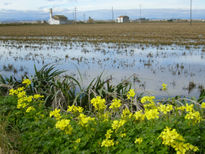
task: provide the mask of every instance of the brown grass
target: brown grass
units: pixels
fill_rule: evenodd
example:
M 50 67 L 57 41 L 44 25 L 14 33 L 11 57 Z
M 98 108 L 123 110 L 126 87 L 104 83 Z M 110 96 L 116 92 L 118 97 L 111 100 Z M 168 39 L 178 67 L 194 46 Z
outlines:
M 194 23 L 192 26 L 187 23 L 141 23 L 143 24 L 135 23 L 130 23 L 126 24 L 87 24 L 57 25 L 53 26 L 49 25 L 32 25 L 10 26 L 0 26 L 0 36 L 8 36 L 12 37 L 14 36 L 18 37 L 37 36 L 62 36 L 67 37 L 63 40 L 68 40 L 71 38 L 76 38 L 80 41 L 118 42 L 140 43 L 157 44 L 169 44 L 192 45 L 200 45 L 205 44 L 205 23 Z M 29 39 L 34 39 L 33 37 Z

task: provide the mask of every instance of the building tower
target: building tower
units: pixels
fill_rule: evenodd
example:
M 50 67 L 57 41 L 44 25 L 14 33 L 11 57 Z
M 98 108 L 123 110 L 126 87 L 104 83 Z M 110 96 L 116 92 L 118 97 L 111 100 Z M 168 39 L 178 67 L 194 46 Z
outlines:
M 50 10 L 50 19 L 52 19 L 53 14 L 52 9 L 53 8 L 48 9 Z

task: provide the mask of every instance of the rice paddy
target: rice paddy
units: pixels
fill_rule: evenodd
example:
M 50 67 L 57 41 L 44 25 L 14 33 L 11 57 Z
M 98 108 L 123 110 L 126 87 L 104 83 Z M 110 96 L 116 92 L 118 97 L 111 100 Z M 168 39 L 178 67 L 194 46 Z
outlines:
M 149 93 L 159 97 L 164 96 L 168 97 L 169 96 L 181 95 L 198 97 L 205 83 L 203 77 L 205 74 L 205 63 L 204 58 L 205 54 L 203 45 L 197 46 L 192 46 L 188 47 L 184 45 L 164 45 L 154 46 L 150 44 L 122 43 L 88 42 L 53 40 L 54 39 L 48 39 L 40 42 L 32 40 L 23 41 L 15 40 L 2 40 L 0 43 L 0 71 L 3 76 L 8 76 L 12 75 L 19 79 L 23 75 L 30 75 L 34 74 L 34 64 L 38 69 L 47 64 L 55 64 L 56 68 L 61 70 L 65 70 L 67 74 L 74 76 L 80 80 L 79 71 L 83 78 L 82 85 L 87 86 L 93 78 L 99 76 L 103 71 L 103 79 L 112 79 L 112 83 L 118 83 L 123 80 L 130 80 L 133 84 L 133 88 L 137 88 L 138 92 Z M 162 93 L 160 88 L 159 88 L 162 83 L 168 84 L 168 93 Z

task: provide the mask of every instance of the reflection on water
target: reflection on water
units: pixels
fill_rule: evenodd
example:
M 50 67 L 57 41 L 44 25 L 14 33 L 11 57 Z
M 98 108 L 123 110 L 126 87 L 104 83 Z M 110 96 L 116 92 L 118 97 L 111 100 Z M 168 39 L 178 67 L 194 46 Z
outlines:
M 95 43 L 75 42 L 65 42 L 55 41 L 47 43 L 21 43 L 13 41 L 0 41 L 0 73 L 6 76 L 13 75 L 19 77 L 25 73 L 30 74 L 34 74 L 34 63 L 39 68 L 46 64 L 50 63 L 55 64 L 58 69 L 66 70 L 68 74 L 75 76 L 78 74 L 77 67 L 83 76 L 84 82 L 84 86 L 95 77 L 99 75 L 103 72 L 103 78 L 112 78 L 112 81 L 115 83 L 128 78 L 132 81 L 135 88 L 140 92 L 146 91 L 154 95 L 163 96 L 186 95 L 198 97 L 199 91 L 205 84 L 205 53 L 202 47 L 186 48 L 183 46 L 163 46 L 155 47 L 146 45 L 134 44 Z M 167 93 L 160 91 L 160 89 L 162 82 L 168 84 L 168 91 Z

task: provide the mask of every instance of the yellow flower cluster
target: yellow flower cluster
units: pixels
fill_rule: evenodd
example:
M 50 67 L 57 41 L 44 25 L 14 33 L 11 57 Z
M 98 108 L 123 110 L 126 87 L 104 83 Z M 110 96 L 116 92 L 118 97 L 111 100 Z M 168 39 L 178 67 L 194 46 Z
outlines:
M 76 113 L 82 113 L 84 109 L 82 107 L 73 105 L 72 106 L 68 106 L 67 112 Z
M 108 129 L 106 135 L 105 133 L 106 139 L 112 138 L 111 137 L 111 136 L 113 132 L 110 128 L 109 131 Z
M 166 114 L 173 110 L 173 106 L 169 104 L 167 105 L 163 105 L 161 104 L 158 108 L 158 110 L 164 114 Z
M 163 83 L 162 86 L 162 90 L 165 91 L 167 90 L 167 84 Z
M 101 146 L 102 147 L 107 147 L 114 146 L 114 140 L 112 139 L 113 140 L 110 139 L 113 132 L 110 128 L 109 131 L 108 129 L 106 135 L 105 133 L 106 139 L 103 140 Z
M 78 116 L 79 122 L 79 124 L 84 127 L 87 127 L 88 125 L 89 120 L 90 121 L 94 121 L 96 119 L 94 118 L 88 117 L 82 113 Z
M 97 97 L 92 99 L 91 102 L 92 105 L 94 106 L 95 110 L 101 111 L 105 109 L 106 109 L 106 107 L 105 103 L 106 103 L 105 99 L 102 99 L 101 96 L 97 96 Z
M 105 133 L 106 139 L 103 140 L 101 146 L 102 147 L 109 147 L 114 146 L 114 140 L 112 139 L 113 140 L 110 139 L 113 132 L 110 128 L 109 131 L 108 129 L 106 135 Z
M 190 104 L 190 105 L 186 103 L 186 104 L 185 108 L 187 112 L 191 112 L 194 111 L 194 104 Z
M 115 110 L 121 107 L 121 100 L 120 100 L 116 98 L 112 100 L 112 103 L 109 108 Z
M 121 127 L 126 123 L 126 120 L 121 120 L 123 119 L 119 120 L 114 120 L 112 124 L 112 126 L 113 130 L 117 130 Z
M 19 109 L 23 108 L 21 109 L 28 107 L 26 110 L 27 113 L 31 111 L 35 111 L 35 108 L 30 104 L 31 102 L 40 98 L 43 98 L 43 96 L 38 94 L 36 94 L 32 96 L 27 96 L 25 89 L 25 87 L 20 87 L 16 89 L 10 89 L 9 91 L 9 95 L 14 96 L 15 94 L 18 98 L 17 103 L 17 108 Z M 22 83 L 22 84 L 26 84 L 26 86 L 30 85 L 31 83 L 32 82 L 28 79 L 24 79 Z
M 50 117 L 54 116 L 56 119 L 56 120 L 60 120 L 61 118 L 60 111 L 61 110 L 56 108 L 55 110 L 50 112 Z
M 141 103 L 143 103 L 143 104 L 147 102 L 152 103 L 154 103 L 155 96 L 145 96 L 141 98 Z
M 190 150 L 197 151 L 198 149 L 197 147 L 192 145 L 188 143 L 184 143 L 185 141 L 185 140 L 181 135 L 177 133 L 176 129 L 171 130 L 169 127 L 166 127 L 161 133 L 159 137 L 162 138 L 163 142 L 161 143 L 168 146 L 170 146 L 175 149 L 178 154 L 184 154 L 188 151 Z
M 56 125 L 55 125 L 57 129 L 59 129 L 63 131 L 65 131 L 65 133 L 70 135 L 71 134 L 73 129 L 71 125 L 70 124 L 70 120 L 66 119 L 61 119 L 63 120 L 57 121 Z
M 185 106 L 181 106 L 176 108 L 178 110 L 185 111 L 186 107 Z
M 26 111 L 27 113 L 33 111 L 35 111 L 35 108 L 31 106 L 27 108 Z
M 187 113 L 185 117 L 185 119 L 192 120 L 195 122 L 193 123 L 199 123 L 201 120 L 202 119 L 199 112 L 197 111 L 194 111 Z
M 128 108 L 125 108 L 122 112 L 121 118 L 131 118 L 133 114 L 132 114 Z
M 157 109 L 152 109 L 150 110 L 146 110 L 145 113 L 145 117 L 148 119 L 146 120 L 157 119 L 159 118 L 159 113 Z
M 134 97 L 135 96 L 135 92 L 134 89 L 130 89 L 127 94 L 127 98 L 130 99 Z
M 109 147 L 114 146 L 114 140 L 112 139 L 113 140 L 106 139 L 102 141 L 101 147 Z
M 79 142 L 80 144 L 81 139 L 79 138 L 74 142 L 78 144 Z
M 205 109 L 205 103 L 204 101 L 201 105 L 201 108 L 204 109 Z
M 143 140 L 142 138 L 136 138 L 135 142 L 133 143 L 137 144 L 135 143 L 141 144 Z
M 145 118 L 145 114 L 143 114 L 142 110 L 135 112 L 133 116 L 134 116 L 136 120 L 142 120 L 142 122 Z
M 29 86 L 31 83 L 32 82 L 28 79 L 24 79 L 22 82 L 22 84 L 26 84 L 24 85 Z

